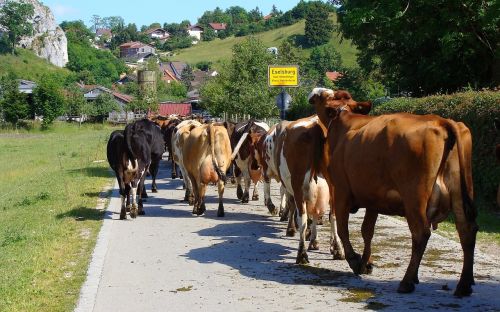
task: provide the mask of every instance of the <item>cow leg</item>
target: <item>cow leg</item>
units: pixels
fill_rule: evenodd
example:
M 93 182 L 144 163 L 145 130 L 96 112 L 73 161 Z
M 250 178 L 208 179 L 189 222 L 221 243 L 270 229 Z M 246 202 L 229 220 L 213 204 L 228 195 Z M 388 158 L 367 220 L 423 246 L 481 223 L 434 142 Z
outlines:
M 410 261 L 404 277 L 400 283 L 397 291 L 400 293 L 409 293 L 413 292 L 415 288 L 415 284 L 418 284 L 418 269 L 427 244 L 429 238 L 431 233 L 430 230 L 430 224 L 428 223 L 425 211 L 426 204 L 414 205 L 412 206 L 405 206 L 410 208 L 405 210 L 410 231 L 412 235 L 412 253 Z M 419 209 L 421 205 L 424 208 Z
M 254 201 L 259 200 L 259 196 L 257 186 L 258 188 L 259 181 L 257 181 L 254 185 L 252 197 L 253 202 Z
M 172 157 L 169 156 L 171 160 L 171 177 L 172 179 L 176 179 L 177 177 L 177 167 L 175 162 Z M 169 155 L 173 155 L 171 149 L 169 149 Z
M 144 209 L 143 208 L 143 204 L 142 193 L 138 195 L 138 215 L 145 215 Z M 139 189 L 144 188 L 145 186 L 145 176 L 143 175 L 140 180 L 139 185 Z
M 467 220 L 462 205 L 456 205 L 454 202 L 453 208 L 456 220 L 456 226 L 459 236 L 464 256 L 463 266 L 461 276 L 456 289 L 454 295 L 458 297 L 469 296 L 472 292 L 472 285 L 474 285 L 473 271 L 474 255 L 475 244 L 478 227 L 475 220 Z
M 281 200 L 279 214 L 281 218 L 280 217 L 280 221 L 285 221 L 287 220 L 290 207 L 288 204 L 290 202 L 284 186 L 282 185 L 281 184 L 280 191 L 280 196 Z
M 205 202 L 204 201 L 206 190 L 207 184 L 201 183 L 200 185 L 198 199 L 200 206 L 199 204 L 199 208 L 197 212 L 197 215 L 200 216 L 204 214 L 206 210 Z
M 136 186 L 132 185 L 131 187 L 132 195 L 132 206 L 130 210 L 130 215 L 132 218 L 136 218 L 138 213 L 138 208 L 136 202 L 137 188 L 138 190 L 137 184 Z
M 349 219 L 349 214 L 351 206 L 350 200 L 347 197 L 346 199 L 344 194 L 335 194 L 334 203 L 337 225 L 338 234 L 342 242 L 344 248 L 346 259 L 350 267 L 356 275 L 361 273 L 360 266 L 361 268 L 361 256 L 355 252 L 350 242 L 349 235 L 348 223 Z
M 317 239 L 317 232 L 318 216 L 313 214 L 312 219 L 310 235 L 310 241 L 309 245 L 308 250 L 319 250 L 319 243 Z
M 305 247 L 305 241 L 307 226 L 307 220 L 306 203 L 302 201 L 302 197 L 300 195 L 295 197 L 295 202 L 296 204 L 298 217 L 300 218 L 299 231 L 300 236 L 299 241 L 299 246 L 296 261 L 297 264 L 305 264 L 309 263 L 308 256 Z
M 241 185 L 242 175 L 240 170 L 236 165 L 234 168 L 234 174 L 236 178 L 237 190 L 237 198 L 241 200 L 243 196 L 243 190 Z
M 183 179 L 184 175 L 182 171 L 181 169 L 180 171 L 180 166 L 177 166 L 179 173 L 179 178 L 182 179 Z
M 373 269 L 373 262 L 371 258 L 371 244 L 374 233 L 375 224 L 378 216 L 378 214 L 372 210 L 366 209 L 366 210 L 362 226 L 362 235 L 364 243 L 364 249 L 362 257 L 361 274 L 371 274 Z
M 217 215 L 219 217 L 224 217 L 225 214 L 224 213 L 223 198 L 224 188 L 224 181 L 221 180 L 223 179 L 219 179 L 218 184 L 219 203 Z
M 335 260 L 345 260 L 345 255 L 343 247 L 340 238 L 337 233 L 337 224 L 336 217 L 334 211 L 334 209 L 331 209 L 330 214 L 330 231 L 331 229 L 330 236 L 330 251 L 333 256 L 334 261 Z
M 142 197 L 144 198 L 148 198 L 148 194 L 147 194 L 145 185 L 143 185 L 143 187 L 141 189 Z
M 157 193 L 158 192 L 156 182 L 156 177 L 158 173 L 159 165 L 159 160 L 157 161 L 153 161 L 150 166 L 150 171 L 152 179 L 152 191 L 153 193 Z
M 192 215 L 197 214 L 200 203 L 199 200 L 199 195 L 198 197 L 199 191 L 198 186 L 198 182 L 195 180 L 193 175 L 189 174 L 189 175 L 188 179 L 190 180 L 192 187 L 193 195 L 194 199 Z
M 288 195 L 287 194 L 288 201 L 286 206 L 289 208 L 287 208 L 288 214 L 288 222 L 287 227 L 286 236 L 290 237 L 294 237 L 296 232 L 296 210 L 294 206 L 290 203 L 294 200 L 292 196 Z
M 277 214 L 277 210 L 275 206 L 272 202 L 270 194 L 270 180 L 265 178 L 263 183 L 264 185 L 264 203 L 267 207 L 269 211 L 273 216 Z
M 121 204 L 120 219 L 123 220 L 127 218 L 126 215 L 126 207 L 125 205 L 126 197 L 125 195 L 121 195 Z
M 126 211 L 129 212 L 130 212 L 131 208 L 131 197 L 130 192 L 131 194 L 131 189 L 130 184 L 126 184 L 125 187 L 126 205 Z
M 244 191 L 241 200 L 242 203 L 248 203 L 249 201 L 249 188 L 250 190 L 251 179 L 248 173 L 244 173 L 243 175 L 244 187 Z

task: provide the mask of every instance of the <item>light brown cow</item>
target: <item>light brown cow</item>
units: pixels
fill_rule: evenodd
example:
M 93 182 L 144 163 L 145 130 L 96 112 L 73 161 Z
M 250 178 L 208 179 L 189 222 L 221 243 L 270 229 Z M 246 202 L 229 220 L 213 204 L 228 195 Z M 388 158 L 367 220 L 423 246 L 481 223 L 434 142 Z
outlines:
M 343 244 L 349 265 L 356 274 L 370 273 L 371 242 L 378 213 L 406 217 L 412 236 L 412 256 L 405 275 L 398 288 L 398 292 L 408 293 L 413 291 L 418 280 L 418 269 L 431 232 L 431 226 L 435 227 L 453 210 L 464 255 L 463 270 L 455 292 L 455 296 L 468 296 L 472 293 L 474 251 L 477 226 L 475 221 L 477 213 L 472 201 L 473 196 L 471 166 L 471 136 L 467 128 L 462 124 L 433 115 L 420 116 L 402 113 L 374 117 L 358 115 L 353 112 L 370 110 L 371 103 L 355 102 L 348 92 L 316 88 L 310 95 L 309 100 L 316 110 L 321 122 L 328 130 L 325 151 L 330 179 L 333 184 L 335 197 L 334 202 L 339 234 Z M 349 212 L 360 207 L 367 207 L 362 229 L 365 246 L 362 257 L 355 253 L 349 239 L 348 223 Z
M 226 178 L 225 174 L 231 163 L 231 147 L 227 130 L 222 126 L 217 126 L 209 124 L 192 129 L 183 146 L 183 163 L 192 185 L 195 198 L 193 210 L 193 214 L 202 215 L 206 210 L 204 200 L 207 184 L 218 182 L 219 203 L 217 217 L 224 217 L 224 212 L 223 201 L 224 183 Z
M 188 202 L 190 205 L 194 204 L 194 196 L 192 192 L 192 187 L 190 179 L 188 177 L 183 161 L 183 150 L 184 144 L 186 140 L 189 136 L 191 130 L 202 125 L 201 123 L 196 120 L 185 120 L 178 124 L 175 128 L 172 135 L 171 141 L 172 157 L 174 162 L 179 166 L 184 182 L 186 190 L 184 200 Z

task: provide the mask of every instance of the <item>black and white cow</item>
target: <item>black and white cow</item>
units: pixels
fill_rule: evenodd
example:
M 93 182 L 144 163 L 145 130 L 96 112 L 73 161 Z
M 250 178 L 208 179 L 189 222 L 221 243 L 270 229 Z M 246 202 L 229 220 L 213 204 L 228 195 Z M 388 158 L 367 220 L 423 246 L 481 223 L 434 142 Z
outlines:
M 260 132 L 265 133 L 269 130 L 269 126 L 266 123 L 257 121 L 254 118 L 247 121 L 238 123 L 234 128 L 233 132 L 230 137 L 231 145 L 233 151 L 234 165 L 235 163 L 234 173 L 237 184 L 237 197 L 244 203 L 248 203 L 249 199 L 249 189 L 253 177 L 254 183 L 254 188 L 252 200 L 258 200 L 257 184 L 261 174 L 260 168 L 254 166 L 252 162 L 256 160 L 252 157 L 251 140 L 248 134 Z M 241 187 L 243 177 L 244 188 Z
M 121 206 L 120 219 L 126 219 L 126 214 L 127 208 L 130 209 L 130 215 L 133 219 L 139 214 L 144 214 L 142 200 L 142 192 L 139 192 L 138 206 L 136 200 L 137 190 L 143 190 L 145 173 L 148 169 L 151 162 L 151 151 L 144 132 L 136 133 L 127 127 L 125 130 L 117 130 L 111 133 L 107 146 L 107 156 L 110 167 L 114 170 L 119 186 L 119 190 L 122 201 Z M 132 197 L 132 207 L 130 207 L 130 197 Z M 124 203 L 127 199 L 127 207 Z

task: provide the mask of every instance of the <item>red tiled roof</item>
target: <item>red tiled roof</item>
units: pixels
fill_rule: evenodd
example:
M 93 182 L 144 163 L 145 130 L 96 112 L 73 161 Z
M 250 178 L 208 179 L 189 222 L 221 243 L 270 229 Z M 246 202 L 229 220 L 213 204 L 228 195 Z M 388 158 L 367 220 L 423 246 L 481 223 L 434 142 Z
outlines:
M 163 80 L 167 80 L 178 81 L 174 73 L 173 73 L 169 70 L 168 69 L 164 69 L 162 78 Z
M 166 116 L 174 114 L 182 116 L 186 116 L 191 114 L 191 104 L 189 103 L 160 103 L 159 106 L 159 111 L 158 113 L 163 116 Z
M 128 95 L 124 94 L 114 91 L 112 93 L 115 97 L 120 99 L 128 103 L 129 103 L 133 100 L 133 96 Z
M 210 27 L 215 30 L 225 30 L 226 28 L 226 23 L 209 23 Z
M 334 81 L 335 81 L 342 77 L 343 75 L 342 73 L 335 71 L 331 72 L 326 72 L 326 75 L 329 80 Z
M 272 18 L 274 16 L 271 14 L 269 14 L 263 17 L 264 20 L 268 20 Z
M 148 45 L 141 42 L 126 42 L 128 43 L 124 43 L 119 46 L 121 48 L 139 48 L 144 46 L 148 46 Z

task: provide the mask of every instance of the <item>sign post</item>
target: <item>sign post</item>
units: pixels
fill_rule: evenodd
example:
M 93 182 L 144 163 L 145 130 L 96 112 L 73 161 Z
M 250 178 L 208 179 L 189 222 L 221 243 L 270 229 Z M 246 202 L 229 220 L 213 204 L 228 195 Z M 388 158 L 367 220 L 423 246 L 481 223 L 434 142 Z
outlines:
M 289 104 L 291 101 L 291 96 L 285 91 L 285 87 L 297 87 L 299 83 L 299 67 L 296 65 L 268 65 L 268 83 L 269 87 L 281 87 L 282 89 L 276 100 L 277 105 L 280 110 L 280 117 L 283 121 L 286 117 L 286 110 L 288 110 Z

